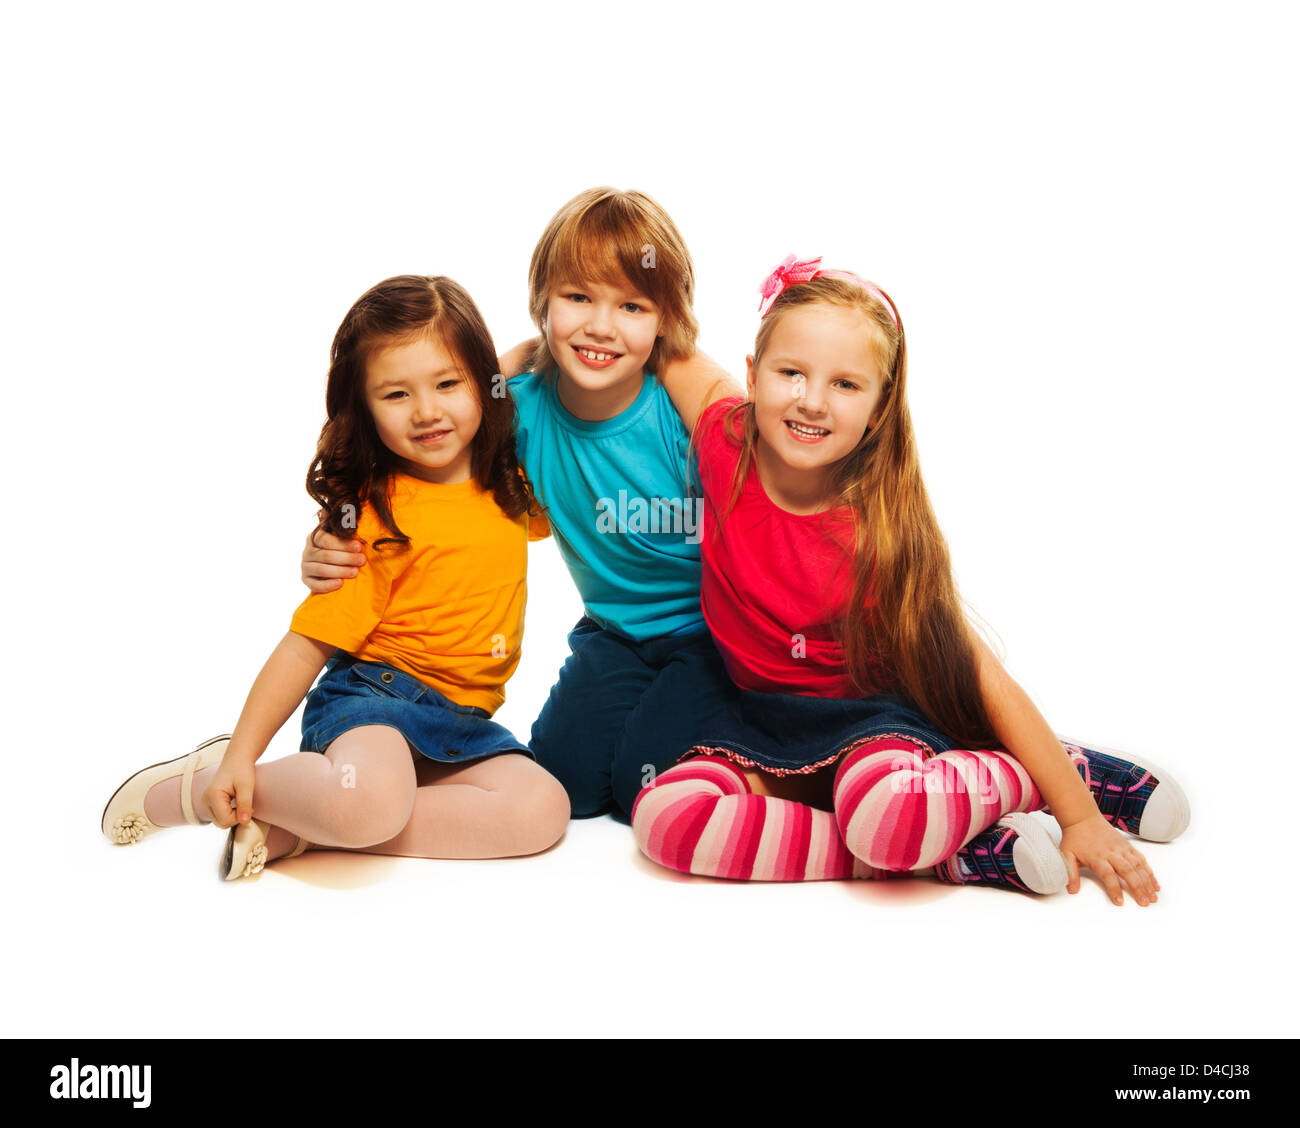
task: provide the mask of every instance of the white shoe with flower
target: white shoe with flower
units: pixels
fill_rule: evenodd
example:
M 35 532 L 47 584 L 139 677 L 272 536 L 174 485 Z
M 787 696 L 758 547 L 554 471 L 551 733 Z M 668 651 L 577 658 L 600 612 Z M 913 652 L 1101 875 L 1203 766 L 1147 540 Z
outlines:
M 145 813 L 145 797 L 155 785 L 181 775 L 180 804 L 186 822 L 192 825 L 204 825 L 193 810 L 192 785 L 195 772 L 220 763 L 231 737 L 227 734 L 206 741 L 184 756 L 145 768 L 128 778 L 114 793 L 108 802 L 101 818 L 101 828 L 106 837 L 118 845 L 134 845 L 147 835 L 164 828 L 152 822 Z
M 219 875 L 223 881 L 232 881 L 252 876 L 260 872 L 268 861 L 267 840 L 269 824 L 251 818 L 247 824 L 237 824 L 230 829 L 219 864 Z M 298 856 L 306 850 L 309 844 L 306 839 L 298 837 L 290 853 L 282 856 L 290 858 Z

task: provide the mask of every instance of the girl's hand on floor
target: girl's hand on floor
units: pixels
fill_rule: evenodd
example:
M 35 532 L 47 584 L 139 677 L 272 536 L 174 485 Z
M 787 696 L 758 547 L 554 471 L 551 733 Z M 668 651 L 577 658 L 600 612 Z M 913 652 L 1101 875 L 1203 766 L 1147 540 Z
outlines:
M 203 794 L 203 800 L 209 807 L 214 825 L 228 829 L 237 822 L 245 824 L 251 819 L 253 810 L 254 763 L 242 757 L 235 759 L 224 757 Z
M 321 594 L 336 590 L 342 586 L 342 580 L 356 576 L 357 570 L 366 563 L 360 542 L 353 540 L 346 541 L 326 532 L 317 532 L 308 536 L 301 563 L 301 581 L 314 593 Z
M 1145 906 L 1156 901 L 1159 886 L 1144 857 L 1133 846 L 1131 840 L 1113 827 L 1099 813 L 1063 829 L 1061 848 L 1070 875 L 1066 890 L 1073 895 L 1081 889 L 1079 866 L 1087 867 L 1101 880 L 1112 901 L 1118 905 L 1123 903 L 1122 882 L 1139 905 Z

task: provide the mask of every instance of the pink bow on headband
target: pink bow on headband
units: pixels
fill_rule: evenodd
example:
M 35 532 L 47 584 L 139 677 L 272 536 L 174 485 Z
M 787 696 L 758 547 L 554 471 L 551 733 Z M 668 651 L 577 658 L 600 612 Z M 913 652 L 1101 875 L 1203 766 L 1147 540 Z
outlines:
M 761 300 L 759 309 L 760 319 L 765 316 L 775 301 L 786 288 L 797 283 L 809 281 L 816 277 L 820 272 L 821 257 L 804 262 L 797 261 L 795 255 L 789 254 L 764 281 L 760 288 Z
M 839 278 L 859 285 L 880 302 L 897 327 L 898 322 L 892 306 L 881 290 L 872 283 L 850 272 L 821 269 L 821 256 L 812 260 L 798 261 L 792 253 L 786 257 L 764 281 L 760 287 L 761 300 L 759 310 L 760 320 L 765 317 L 776 300 L 790 286 L 824 276 Z

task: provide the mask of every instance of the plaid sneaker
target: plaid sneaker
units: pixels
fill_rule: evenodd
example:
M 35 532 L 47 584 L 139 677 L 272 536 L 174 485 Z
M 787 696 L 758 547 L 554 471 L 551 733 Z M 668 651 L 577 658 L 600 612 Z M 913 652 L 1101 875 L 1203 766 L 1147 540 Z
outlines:
M 1057 893 L 1068 884 L 1068 873 L 1064 859 L 1046 827 L 1023 813 L 1012 813 L 998 820 L 994 825 L 971 840 L 954 855 L 934 866 L 935 877 L 946 883 L 999 885 L 1039 894 Z
M 1063 740 L 1063 745 L 1090 791 L 1103 817 L 1118 829 L 1149 841 L 1164 842 L 1173 840 L 1184 832 L 1190 821 L 1189 803 L 1180 786 L 1170 775 L 1149 761 L 1139 764 L 1127 758 L 1126 754 L 1110 749 L 1092 749 Z

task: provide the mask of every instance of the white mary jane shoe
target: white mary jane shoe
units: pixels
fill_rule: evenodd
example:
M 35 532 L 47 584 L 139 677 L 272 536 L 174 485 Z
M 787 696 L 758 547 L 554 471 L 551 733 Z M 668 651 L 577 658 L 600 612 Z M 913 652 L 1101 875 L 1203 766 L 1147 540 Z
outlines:
M 145 814 L 145 797 L 152 787 L 179 774 L 182 778 L 180 797 L 182 812 L 188 824 L 203 825 L 196 815 L 192 804 L 192 783 L 195 772 L 220 762 L 230 741 L 230 735 L 226 734 L 206 741 L 184 756 L 145 768 L 128 778 L 115 792 L 106 805 L 101 820 L 102 833 L 118 845 L 133 845 L 147 835 L 164 828 L 153 823 Z
M 268 824 L 251 818 L 247 824 L 237 824 L 230 829 L 219 864 L 219 875 L 222 880 L 231 881 L 252 876 L 260 872 L 267 862 L 267 850 L 266 845 Z M 296 857 L 305 851 L 309 844 L 306 839 L 299 837 L 291 851 L 281 857 L 288 858 Z

